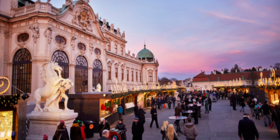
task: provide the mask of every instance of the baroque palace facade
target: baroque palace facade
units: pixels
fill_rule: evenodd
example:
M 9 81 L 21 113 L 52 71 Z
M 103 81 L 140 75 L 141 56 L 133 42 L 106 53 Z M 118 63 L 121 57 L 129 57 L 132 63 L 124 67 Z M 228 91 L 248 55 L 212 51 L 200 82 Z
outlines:
M 46 2 L 23 0 L 1 0 L 0 9 L 0 45 L 1 49 L 0 62 L 0 75 L 8 77 L 12 85 L 26 93 L 30 93 L 31 97 L 28 101 L 33 101 L 32 93 L 38 88 L 43 87 L 44 83 L 40 75 L 40 65 L 49 61 L 55 61 L 63 68 L 62 77 L 69 78 L 74 81 L 75 85 L 67 92 L 70 94 L 78 94 L 84 92 L 92 92 L 98 83 L 101 84 L 103 92 L 111 91 L 111 85 L 115 85 L 118 80 L 118 84 L 125 83 L 130 90 L 134 85 L 153 84 L 157 84 L 158 80 L 158 69 L 159 63 L 154 57 L 153 53 L 146 49 L 146 45 L 137 55 L 126 52 L 126 48 L 125 31 L 121 32 L 119 28 L 115 29 L 114 24 L 110 24 L 104 19 L 100 22 L 98 14 L 94 12 L 90 5 L 88 0 L 80 0 L 74 1 L 70 0 L 66 0 L 62 8 L 57 8 L 51 5 L 50 0 Z M 11 88 L 4 94 L 12 94 L 18 92 L 16 88 Z

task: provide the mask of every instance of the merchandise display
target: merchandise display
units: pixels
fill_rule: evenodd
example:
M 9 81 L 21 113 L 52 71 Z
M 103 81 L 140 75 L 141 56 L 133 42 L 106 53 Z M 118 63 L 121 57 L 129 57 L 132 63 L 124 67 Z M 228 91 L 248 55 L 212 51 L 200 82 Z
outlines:
M 0 114 L 0 140 L 11 140 L 12 138 L 11 139 L 13 124 L 13 111 L 1 111 Z

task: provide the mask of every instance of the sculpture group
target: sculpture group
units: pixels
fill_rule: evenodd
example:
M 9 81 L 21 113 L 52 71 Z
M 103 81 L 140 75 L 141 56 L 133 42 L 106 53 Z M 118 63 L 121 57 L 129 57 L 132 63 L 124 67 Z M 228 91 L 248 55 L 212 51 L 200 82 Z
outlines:
M 64 92 L 71 88 L 74 84 L 69 78 L 67 79 L 62 78 L 61 75 L 62 68 L 57 64 L 59 63 L 54 62 L 50 61 L 52 62 L 46 62 L 41 65 L 41 67 L 40 71 L 41 77 L 46 83 L 46 85 L 42 88 L 37 89 L 34 94 L 34 97 L 36 101 L 36 105 L 34 111 L 47 112 L 55 112 L 60 111 L 59 106 L 59 102 L 63 97 L 65 100 L 64 102 L 65 110 L 69 110 L 67 107 L 68 99 L 67 95 Z M 44 107 L 43 109 L 41 106 L 41 102 L 45 102 Z

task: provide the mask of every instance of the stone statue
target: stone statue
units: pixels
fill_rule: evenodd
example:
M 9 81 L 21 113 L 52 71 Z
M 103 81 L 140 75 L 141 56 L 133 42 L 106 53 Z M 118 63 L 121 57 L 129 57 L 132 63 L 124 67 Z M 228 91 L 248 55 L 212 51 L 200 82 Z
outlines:
M 96 92 L 101 92 L 101 85 L 98 83 L 96 87 Z
M 68 110 L 67 105 L 68 98 L 65 94 L 65 91 L 69 89 L 70 87 L 74 85 L 74 83 L 69 79 L 65 79 L 61 77 L 61 73 L 62 69 L 58 64 L 59 63 L 54 62 L 50 61 L 52 62 L 46 62 L 41 65 L 41 67 L 40 71 L 41 77 L 46 83 L 46 84 L 43 88 L 39 88 L 34 92 L 34 96 L 36 103 L 36 105 L 34 111 L 47 112 L 55 112 L 59 111 L 59 109 L 58 104 L 61 98 L 65 98 L 65 109 Z M 45 106 L 42 110 L 40 103 L 45 101 Z M 58 74 L 54 71 L 57 70 Z

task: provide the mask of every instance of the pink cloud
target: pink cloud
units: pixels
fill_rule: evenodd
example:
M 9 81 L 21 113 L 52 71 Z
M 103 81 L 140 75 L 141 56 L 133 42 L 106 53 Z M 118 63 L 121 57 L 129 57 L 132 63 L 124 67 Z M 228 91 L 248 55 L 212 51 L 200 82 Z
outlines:
M 255 23 L 257 22 L 252 20 L 246 19 L 245 19 L 237 17 L 227 15 L 220 13 L 210 11 L 206 11 L 206 13 L 212 16 L 224 19 L 232 20 L 244 22 L 251 23 Z
M 243 52 L 240 50 L 231 50 L 233 51 L 229 51 L 226 53 L 231 54 L 237 54 Z

